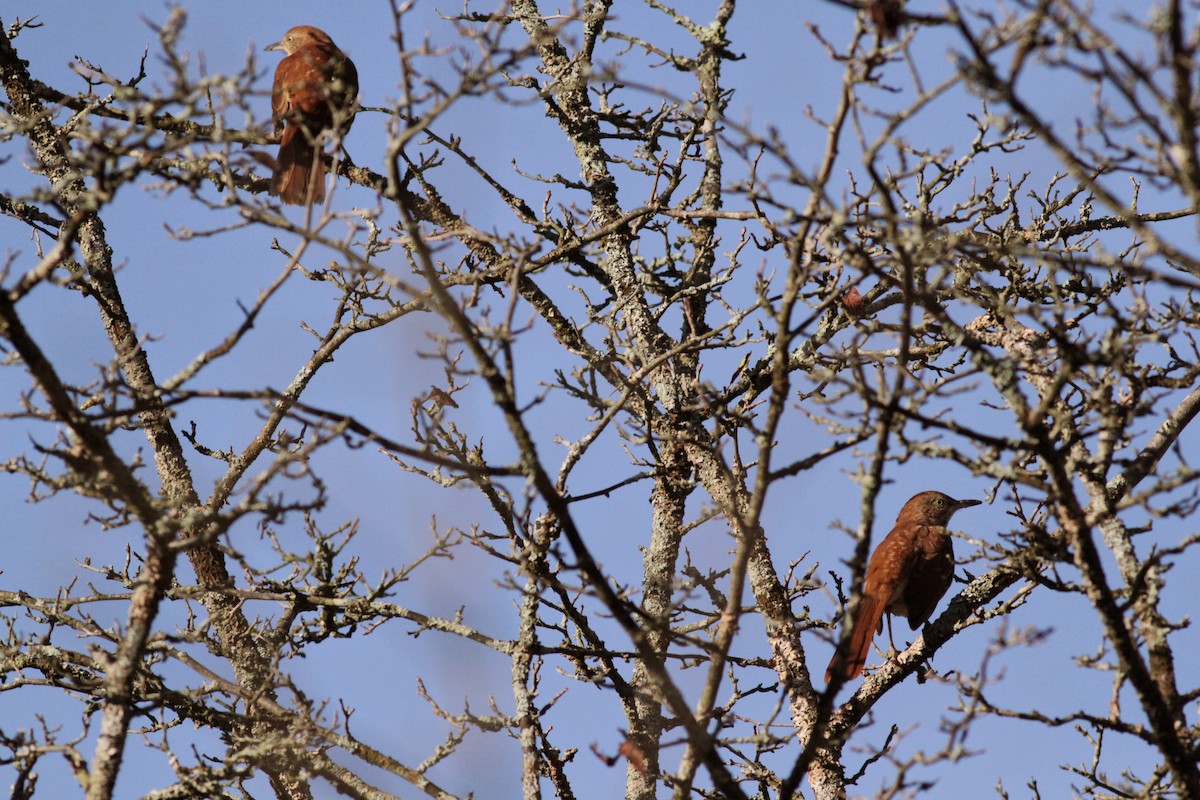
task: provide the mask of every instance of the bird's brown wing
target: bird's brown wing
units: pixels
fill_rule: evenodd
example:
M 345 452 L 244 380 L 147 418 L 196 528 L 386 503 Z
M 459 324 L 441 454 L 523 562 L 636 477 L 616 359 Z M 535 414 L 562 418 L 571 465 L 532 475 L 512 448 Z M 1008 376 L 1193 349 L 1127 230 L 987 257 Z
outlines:
M 344 136 L 351 129 L 357 108 L 357 100 L 359 88 L 357 70 L 354 62 L 339 51 L 333 65 L 332 76 L 334 83 L 334 91 L 338 94 L 330 99 L 336 111 L 336 121 L 339 127 L 340 134 Z
M 911 629 L 915 630 L 930 618 L 938 603 L 949 588 L 953 579 L 954 560 L 952 540 L 944 528 L 939 526 L 921 526 L 916 547 L 917 556 L 914 561 L 910 578 L 904 592 L 906 615 Z
M 850 680 L 860 675 L 864 668 L 874 634 L 882 631 L 883 614 L 898 594 L 903 592 L 912 568 L 916 553 L 907 528 L 895 527 L 882 541 L 871 556 L 865 577 L 863 598 L 859 605 L 850 639 L 846 644 L 844 657 L 841 652 L 836 653 L 827 670 L 826 680 L 840 668 L 845 679 Z
M 313 137 L 329 126 L 332 116 L 331 103 L 341 102 L 341 98 L 331 98 L 330 94 L 340 63 L 348 61 L 340 51 L 316 44 L 308 44 L 281 60 L 276 70 L 272 93 L 272 107 L 275 120 L 294 121 L 309 129 Z

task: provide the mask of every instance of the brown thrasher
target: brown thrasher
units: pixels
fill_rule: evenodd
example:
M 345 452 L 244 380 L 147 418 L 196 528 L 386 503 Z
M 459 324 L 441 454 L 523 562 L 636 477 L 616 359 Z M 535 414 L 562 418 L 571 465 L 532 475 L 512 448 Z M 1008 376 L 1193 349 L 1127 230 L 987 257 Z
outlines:
M 850 628 L 849 639 L 839 645 L 826 671 L 827 684 L 838 673 L 847 681 L 858 677 L 863 671 L 874 635 L 881 631 L 884 612 L 906 616 L 912 630 L 927 621 L 952 582 L 954 563 L 952 540 L 946 527 L 956 510 L 980 504 L 980 500 L 956 500 L 938 491 L 924 491 L 913 496 L 903 507 L 892 530 L 876 549 L 868 564 L 862 598 Z M 891 620 L 888 616 L 889 642 L 891 642 Z
M 276 133 L 283 127 L 277 163 L 269 190 L 287 204 L 306 205 L 323 201 L 325 194 L 325 168 L 323 148 L 327 136 L 334 132 L 339 139 L 350 129 L 355 111 L 358 91 L 358 75 L 354 64 L 321 29 L 310 26 L 297 26 L 289 30 L 282 40 L 264 49 L 283 51 L 286 55 L 276 68 L 272 90 L 272 110 Z

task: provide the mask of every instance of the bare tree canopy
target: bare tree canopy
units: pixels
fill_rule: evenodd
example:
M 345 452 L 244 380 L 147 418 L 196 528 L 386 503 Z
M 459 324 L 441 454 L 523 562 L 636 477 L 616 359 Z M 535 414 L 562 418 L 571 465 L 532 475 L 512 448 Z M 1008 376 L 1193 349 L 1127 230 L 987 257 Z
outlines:
M 1200 670 L 1194 665 L 1197 551 L 1200 282 L 1200 11 L 1191 4 L 1086 4 L 1072 0 L 830 0 L 806 3 L 667 2 L 283 4 L 172 8 L 132 1 L 89 4 L 8 3 L 0 20 L 1 446 L 0 774 L 11 798 L 602 798 L 1078 797 L 1200 799 Z

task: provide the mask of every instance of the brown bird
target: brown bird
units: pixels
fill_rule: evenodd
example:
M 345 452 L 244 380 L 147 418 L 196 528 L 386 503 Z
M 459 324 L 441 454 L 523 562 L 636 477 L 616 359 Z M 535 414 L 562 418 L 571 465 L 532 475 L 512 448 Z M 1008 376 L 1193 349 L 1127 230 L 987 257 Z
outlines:
M 888 39 L 895 38 L 901 25 L 905 18 L 903 10 L 904 0 L 870 0 L 866 6 L 867 15 L 871 22 L 875 25 L 881 39 Z
M 913 496 L 903 507 L 892 530 L 876 549 L 868 563 L 862 599 L 850 628 L 850 639 L 839 646 L 827 669 L 825 677 L 828 684 L 836 673 L 848 681 L 858 677 L 863 671 L 874 635 L 881 631 L 884 612 L 906 616 L 912 630 L 927 621 L 952 582 L 954 563 L 952 540 L 946 527 L 956 510 L 980 504 L 980 500 L 956 500 L 938 491 L 924 491 Z M 891 638 L 891 621 L 889 616 L 889 642 Z
M 358 91 L 358 77 L 355 65 L 322 30 L 311 26 L 297 26 L 289 30 L 282 40 L 264 49 L 284 51 L 285 56 L 277 66 L 272 89 L 272 110 L 276 133 L 282 128 L 279 153 L 270 188 L 271 194 L 278 195 L 285 204 L 306 205 L 323 201 L 325 193 L 324 143 L 333 133 L 339 138 L 347 133 L 353 121 Z

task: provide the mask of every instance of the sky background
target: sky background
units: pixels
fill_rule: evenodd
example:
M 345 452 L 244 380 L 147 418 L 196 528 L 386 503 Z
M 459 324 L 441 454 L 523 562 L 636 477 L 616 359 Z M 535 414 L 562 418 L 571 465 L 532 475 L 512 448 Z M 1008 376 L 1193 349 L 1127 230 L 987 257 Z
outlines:
M 235 221 L 231 212 L 205 212 L 184 193 L 166 194 L 146 181 L 141 190 L 125 189 L 105 218 L 124 294 L 161 382 L 238 324 L 241 311 L 288 263 L 270 248 L 270 233 L 253 227 L 191 242 L 174 239 L 169 230 L 212 228 Z M 512 708 L 508 659 L 476 645 L 429 633 L 414 641 L 410 626 L 395 622 L 350 641 L 328 641 L 286 667 L 311 697 L 342 698 L 355 712 L 356 735 L 412 766 L 429 756 L 442 729 L 418 693 L 418 678 L 444 708 L 487 714 L 492 700 L 505 712 Z M 849 40 L 854 17 L 835 4 L 780 2 L 742 3 L 731 28 L 734 49 L 746 57 L 726 67 L 727 85 L 736 89 L 726 117 L 732 123 L 775 128 L 798 156 L 820 159 L 825 137 L 806 111 L 824 119 L 832 110 L 841 79 L 808 26 L 839 45 Z M 181 43 L 197 74 L 234 73 L 256 58 L 259 95 L 252 100 L 259 126 L 269 121 L 269 86 L 278 54 L 261 52 L 294 24 L 321 26 L 358 65 L 364 106 L 390 106 L 399 96 L 390 12 L 380 3 L 332 4 L 300 1 L 284 3 L 193 3 Z M 316 519 L 327 530 L 358 519 L 357 551 L 370 574 L 413 560 L 431 545 L 431 528 L 494 526 L 495 518 L 475 493 L 443 491 L 399 470 L 371 447 L 353 451 L 333 446 L 318 457 L 330 500 Z M 153 23 L 168 18 L 165 4 L 124 0 L 100 3 L 13 0 L 3 11 L 3 24 L 35 13 L 44 27 L 24 32 L 16 43 L 34 76 L 69 94 L 83 88 L 74 66 L 82 58 L 116 76 L 132 77 L 145 50 L 150 83 L 162 83 Z M 409 439 L 410 400 L 445 382 L 429 334 L 443 329 L 433 314 L 416 314 L 345 347 L 315 381 L 307 402 L 346 411 L 399 440 Z M 105 531 L 85 518 L 92 506 L 72 497 L 32 505 L 26 478 L 0 473 L 5 543 L 0 588 L 46 595 L 83 570 L 78 561 L 121 564 L 129 531 Z M 1052 714 L 1088 703 L 1103 714 L 1111 687 L 1103 675 L 1068 668 L 1071 657 L 1091 651 L 1097 641 L 1095 617 L 1080 597 L 1047 594 L 1009 618 L 1008 625 L 1054 628 L 1049 642 L 1001 654 L 993 667 L 995 700 Z M 1024 783 L 1037 774 L 1042 797 L 1069 797 L 1073 779 L 1052 765 L 1087 762 L 1092 751 L 1078 735 L 1015 721 L 983 719 L 966 744 L 979 755 L 919 776 L 938 780 L 933 797 L 984 796 L 1001 777 L 1012 798 L 1033 796 Z M 773 493 L 763 522 L 778 566 L 803 558 L 845 575 L 859 508 L 859 489 L 850 476 L 865 460 L 849 453 Z M 310 353 L 314 342 L 300 324 L 322 330 L 330 321 L 333 288 L 293 279 L 268 308 L 237 355 L 208 369 L 200 385 L 283 388 Z M 517 169 L 574 175 L 579 168 L 540 106 L 470 99 L 445 114 L 437 130 L 457 133 L 485 167 L 507 178 Z M 496 636 L 514 636 L 513 596 L 495 585 L 504 577 L 497 565 L 467 547 L 450 560 L 431 563 L 423 577 L 399 588 L 394 602 L 449 617 L 461 608 L 467 623 Z M 620 797 L 625 769 L 605 767 L 586 750 L 591 743 L 615 753 L 623 720 L 610 694 L 573 683 L 551 716 L 560 745 L 581 748 L 573 766 L 582 797 Z M 94 378 L 111 355 L 92 306 L 69 291 L 39 291 L 23 307 L 34 333 L 63 372 L 82 383 Z M 585 536 L 604 565 L 636 584 L 640 574 L 640 546 L 648 539 L 647 487 L 639 484 L 582 513 Z M 502 735 L 473 733 L 431 777 L 451 791 L 487 800 L 519 796 L 518 746 Z M 908 680 L 874 708 L 875 723 L 853 740 L 878 746 L 893 722 L 907 735 L 901 753 L 940 746 L 939 718 L 956 697 L 949 687 Z M 935 487 L 957 497 L 991 498 L 992 485 L 950 465 L 915 462 L 891 469 L 877 508 L 877 541 L 911 493 Z M 260 422 L 251 404 L 190 403 L 177 423 L 197 420 L 201 437 L 211 447 L 238 447 Z M 466 203 L 468 221 L 481 230 L 512 225 L 509 214 L 460 167 L 450 162 L 440 183 L 453 207 Z M 921 144 L 962 149 L 974 130 L 962 92 L 953 92 L 922 117 Z M 0 726 L 29 727 L 35 711 L 77 727 L 77 710 L 51 689 L 0 694 Z M 488 431 L 487 445 L 496 462 L 511 452 L 480 380 L 459 395 L 455 419 L 463 430 Z M 574 439 L 588 427 L 551 401 L 530 414 L 546 462 L 557 465 L 563 451 L 556 438 Z M 356 162 L 380 171 L 387 125 L 383 114 L 363 113 L 346 143 Z M 453 42 L 451 24 L 438 16 L 461 8 L 418 1 L 404 20 L 410 46 L 427 33 L 434 44 Z M 953 527 L 988 540 L 1014 527 L 1003 498 L 957 515 Z M 986 624 L 962 633 L 938 654 L 935 664 L 976 666 L 1000 627 Z M 146 765 L 123 771 L 118 795 L 134 797 L 170 781 L 166 767 L 133 743 L 128 754 Z M 1049 85 L 1031 95 L 1067 127 L 1094 102 L 1085 86 L 1068 92 Z M 732 547 L 725 525 L 711 522 L 686 539 L 697 563 L 719 567 Z M 929 84 L 953 70 L 948 44 L 937 31 L 928 31 L 915 52 Z M 627 468 L 617 447 L 582 464 L 575 491 L 599 488 Z M 554 361 L 538 353 L 532 336 L 518 364 L 528 400 L 551 378 Z M 51 432 L 5 423 L 0 429 L 3 459 L 27 449 L 30 436 L 50 441 Z M 70 796 L 77 791 L 65 766 L 46 760 L 38 796 Z M 2 219 L 0 246 L 28 262 L 35 247 L 23 225 Z M 0 169 L 6 191 L 28 184 L 25 155 L 6 144 Z M 1032 145 L 1019 165 L 1039 188 L 1057 168 L 1041 149 Z M 660 86 L 686 87 L 686 77 L 661 69 L 642 76 L 644 102 L 654 106 Z M 666 26 L 640 4 L 621 2 L 613 10 L 622 23 Z M 250 522 L 230 532 L 231 545 L 249 553 L 266 546 Z M 0 373 L 0 402 L 10 411 L 25 380 L 11 370 Z M 899 96 L 878 95 L 880 107 L 901 106 L 912 96 L 903 69 L 889 73 Z M 1178 587 L 1166 609 L 1182 616 L 1196 604 L 1195 587 Z M 222 469 L 196 455 L 191 461 L 202 494 Z M 374 205 L 370 192 L 340 182 L 337 191 L 347 204 Z M 829 618 L 834 599 L 820 592 L 806 597 L 813 614 Z M 760 649 L 761 632 L 745 624 L 739 648 Z M 870 792 L 892 773 L 886 768 L 865 777 L 859 791 Z M 812 664 L 823 666 L 831 650 L 809 639 Z M 381 777 L 381 785 L 406 797 L 415 793 L 397 780 Z M 695 2 L 693 20 L 707 21 L 713 2 Z M 298 519 L 279 527 L 280 536 L 303 537 Z M 124 445 L 148 455 L 139 433 L 129 433 Z M 1167 541 L 1189 531 L 1167 528 L 1156 531 Z M 1183 685 L 1195 677 L 1190 663 L 1180 663 Z M 777 250 L 763 259 L 763 268 L 779 268 Z M 125 606 L 113 604 L 110 619 L 124 619 Z M 335 797 L 328 785 L 317 783 L 318 797 Z M 800 448 L 806 432 L 801 425 L 791 432 Z M 0 784 L 11 784 L 12 772 L 0 767 Z M 605 55 L 620 64 L 615 45 Z M 540 197 L 528 182 L 526 199 Z

